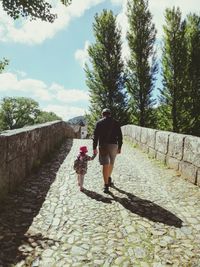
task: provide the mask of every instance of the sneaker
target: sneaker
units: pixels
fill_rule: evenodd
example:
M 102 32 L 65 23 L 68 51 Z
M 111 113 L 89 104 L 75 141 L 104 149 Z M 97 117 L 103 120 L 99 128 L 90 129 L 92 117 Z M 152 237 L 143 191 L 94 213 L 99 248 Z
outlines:
M 108 184 L 110 187 L 114 186 L 114 182 L 113 184 L 112 179 L 110 176 L 108 179 Z
M 108 185 L 105 185 L 104 188 L 103 192 L 105 193 L 109 193 L 109 189 Z

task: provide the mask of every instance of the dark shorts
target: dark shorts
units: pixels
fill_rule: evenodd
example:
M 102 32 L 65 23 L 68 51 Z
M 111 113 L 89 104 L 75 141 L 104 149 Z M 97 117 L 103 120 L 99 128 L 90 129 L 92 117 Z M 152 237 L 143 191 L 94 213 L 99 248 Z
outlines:
M 100 147 L 99 148 L 99 161 L 101 165 L 114 164 L 115 159 L 118 152 L 118 145 L 116 144 L 107 144 L 105 145 L 104 145 Z

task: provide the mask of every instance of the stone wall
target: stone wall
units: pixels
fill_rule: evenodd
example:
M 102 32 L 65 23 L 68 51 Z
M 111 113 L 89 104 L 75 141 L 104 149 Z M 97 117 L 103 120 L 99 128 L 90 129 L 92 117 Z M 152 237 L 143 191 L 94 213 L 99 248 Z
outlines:
M 179 171 L 182 176 L 194 184 L 200 186 L 200 138 L 193 136 L 174 133 L 165 131 L 161 131 L 153 129 L 141 127 L 133 125 L 126 125 L 122 127 L 123 135 L 131 141 L 139 146 L 144 152 L 148 153 L 151 157 L 161 161 L 171 168 L 176 169 L 174 170 Z
M 0 201 L 4 198 L 7 193 L 13 191 L 17 186 L 33 169 L 38 167 L 51 152 L 59 145 L 60 145 L 64 138 L 74 138 L 75 136 L 73 129 L 65 122 L 61 121 L 52 122 L 26 127 L 14 130 L 7 131 L 0 134 L 0 163 L 1 161 L 0 170 Z

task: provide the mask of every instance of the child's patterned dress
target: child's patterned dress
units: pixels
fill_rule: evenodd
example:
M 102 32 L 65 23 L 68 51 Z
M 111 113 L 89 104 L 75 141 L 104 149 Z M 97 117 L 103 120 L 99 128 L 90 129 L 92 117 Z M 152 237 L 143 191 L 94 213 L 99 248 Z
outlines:
M 75 169 L 75 170 L 77 174 L 85 175 L 87 173 L 87 169 L 88 161 L 93 160 L 95 157 L 95 155 L 91 156 L 93 157 L 86 155 L 88 154 L 81 155 L 80 153 L 77 158 L 78 159 L 78 163 Z

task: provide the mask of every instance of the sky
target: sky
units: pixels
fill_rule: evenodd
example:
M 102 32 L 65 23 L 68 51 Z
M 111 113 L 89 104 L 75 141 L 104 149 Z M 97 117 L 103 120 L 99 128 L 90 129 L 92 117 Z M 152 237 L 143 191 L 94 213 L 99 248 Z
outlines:
M 72 0 L 72 4 L 67 7 L 61 4 L 59 0 L 49 0 L 53 7 L 52 12 L 57 14 L 57 18 L 54 23 L 44 22 L 40 20 L 32 21 L 28 19 L 20 19 L 15 21 L 4 12 L 0 2 L 0 60 L 5 57 L 10 60 L 9 65 L 0 76 L 0 100 L 4 97 L 30 97 L 38 102 L 41 109 L 45 111 L 53 111 L 65 120 L 84 114 L 88 111 L 89 101 L 89 97 L 84 68 L 84 64 L 89 61 L 87 51 L 88 45 L 95 42 L 92 26 L 94 19 L 96 13 L 100 14 L 104 8 L 112 11 L 117 17 L 117 21 L 122 30 L 122 39 L 123 43 L 122 52 L 123 59 L 126 60 L 129 56 L 129 51 L 126 39 L 126 34 L 128 27 L 126 12 L 126 0 Z M 160 44 L 162 39 L 162 26 L 164 23 L 164 11 L 166 7 L 180 6 L 183 18 L 192 11 L 199 15 L 199 0 L 149 0 L 149 8 L 153 16 L 153 21 L 158 32 L 157 35 L 158 44 Z M 155 96 L 157 88 L 161 86 L 161 78 L 159 74 L 155 90 Z M 162 56 L 158 45 L 158 59 Z

